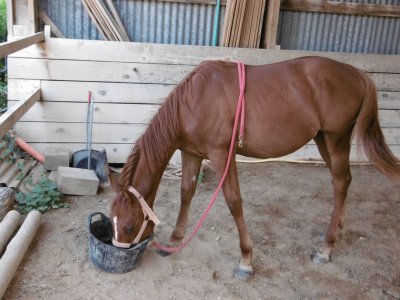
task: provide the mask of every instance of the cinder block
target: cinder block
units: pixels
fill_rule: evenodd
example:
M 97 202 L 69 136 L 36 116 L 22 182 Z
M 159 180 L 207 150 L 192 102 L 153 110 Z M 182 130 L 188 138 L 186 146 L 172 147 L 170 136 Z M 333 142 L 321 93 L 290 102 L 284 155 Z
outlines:
M 45 170 L 51 170 L 49 171 L 57 170 L 57 167 L 62 166 L 69 167 L 70 159 L 70 155 L 69 151 L 65 149 L 55 148 L 47 148 L 44 153 L 45 159 L 44 166 Z
M 99 184 L 99 180 L 94 171 L 92 170 L 83 169 L 66 167 L 58 167 L 57 172 L 57 184 L 58 188 L 61 192 L 65 194 L 78 195 L 93 195 L 97 194 Z

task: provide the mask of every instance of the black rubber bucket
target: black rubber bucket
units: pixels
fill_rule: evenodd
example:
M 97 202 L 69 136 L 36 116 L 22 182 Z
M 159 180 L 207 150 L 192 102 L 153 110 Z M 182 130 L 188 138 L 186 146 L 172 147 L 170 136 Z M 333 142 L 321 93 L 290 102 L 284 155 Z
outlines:
M 100 212 L 95 213 L 91 213 L 88 217 L 89 239 L 89 256 L 92 263 L 98 268 L 103 271 L 113 273 L 125 273 L 134 270 L 140 262 L 145 249 L 148 243 L 153 238 L 151 237 L 130 248 L 120 248 L 112 245 L 112 225 L 110 219 Z M 100 216 L 100 219 L 93 221 L 95 216 Z

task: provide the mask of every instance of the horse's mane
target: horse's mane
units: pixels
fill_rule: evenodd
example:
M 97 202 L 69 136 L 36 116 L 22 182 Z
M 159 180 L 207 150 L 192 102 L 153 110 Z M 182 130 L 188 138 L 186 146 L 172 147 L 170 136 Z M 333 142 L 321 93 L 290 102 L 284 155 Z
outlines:
M 191 80 L 195 74 L 200 74 L 203 78 L 209 74 L 209 68 L 214 62 L 203 62 L 185 77 L 171 92 L 165 101 L 151 121 L 147 129 L 136 142 L 122 170 L 120 183 L 122 190 L 126 190 L 132 180 L 138 165 L 139 159 L 143 159 L 147 168 L 151 171 L 159 170 L 170 157 L 172 149 L 175 145 L 174 144 L 178 139 L 180 130 L 179 115 L 179 107 L 182 102 L 192 98 Z

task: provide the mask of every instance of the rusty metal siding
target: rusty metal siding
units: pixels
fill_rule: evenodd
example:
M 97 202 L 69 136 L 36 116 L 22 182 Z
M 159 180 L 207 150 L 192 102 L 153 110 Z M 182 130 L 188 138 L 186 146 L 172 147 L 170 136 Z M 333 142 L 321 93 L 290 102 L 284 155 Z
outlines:
M 304 12 L 281 11 L 278 30 L 278 43 L 282 49 L 289 49 L 319 51 L 345 52 L 364 53 L 387 54 L 400 54 L 400 18 L 362 16 L 338 14 L 326 13 Z M 354 0 L 352 1 L 338 1 L 345 2 L 373 4 L 400 5 L 400 0 Z
M 202 45 L 207 46 L 212 45 L 212 36 L 214 19 L 215 5 L 166 2 L 158 1 L 134 0 L 115 0 L 114 4 L 127 31 L 131 41 L 137 42 L 194 45 Z M 80 0 L 40 0 L 39 5 L 40 9 L 46 12 L 50 18 L 67 38 L 82 39 L 102 39 L 95 26 L 90 19 L 83 6 Z M 219 20 L 219 41 L 222 35 L 222 26 L 225 9 L 222 5 Z

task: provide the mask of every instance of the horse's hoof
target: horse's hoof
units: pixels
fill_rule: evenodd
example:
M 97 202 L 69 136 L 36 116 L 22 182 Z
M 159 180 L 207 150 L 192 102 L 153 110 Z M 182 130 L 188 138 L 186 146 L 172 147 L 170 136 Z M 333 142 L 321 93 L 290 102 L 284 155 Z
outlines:
M 254 273 L 251 267 L 249 268 L 245 268 L 238 266 L 240 267 L 236 267 L 234 271 L 234 278 L 244 280 L 248 279 Z
M 318 250 L 315 254 L 314 256 L 313 254 L 312 260 L 314 264 L 325 264 L 329 262 L 329 255 L 324 254 L 319 251 Z
M 163 257 L 164 257 L 168 256 L 172 254 L 173 253 L 169 252 L 163 250 L 157 249 L 156 252 L 157 254 Z

